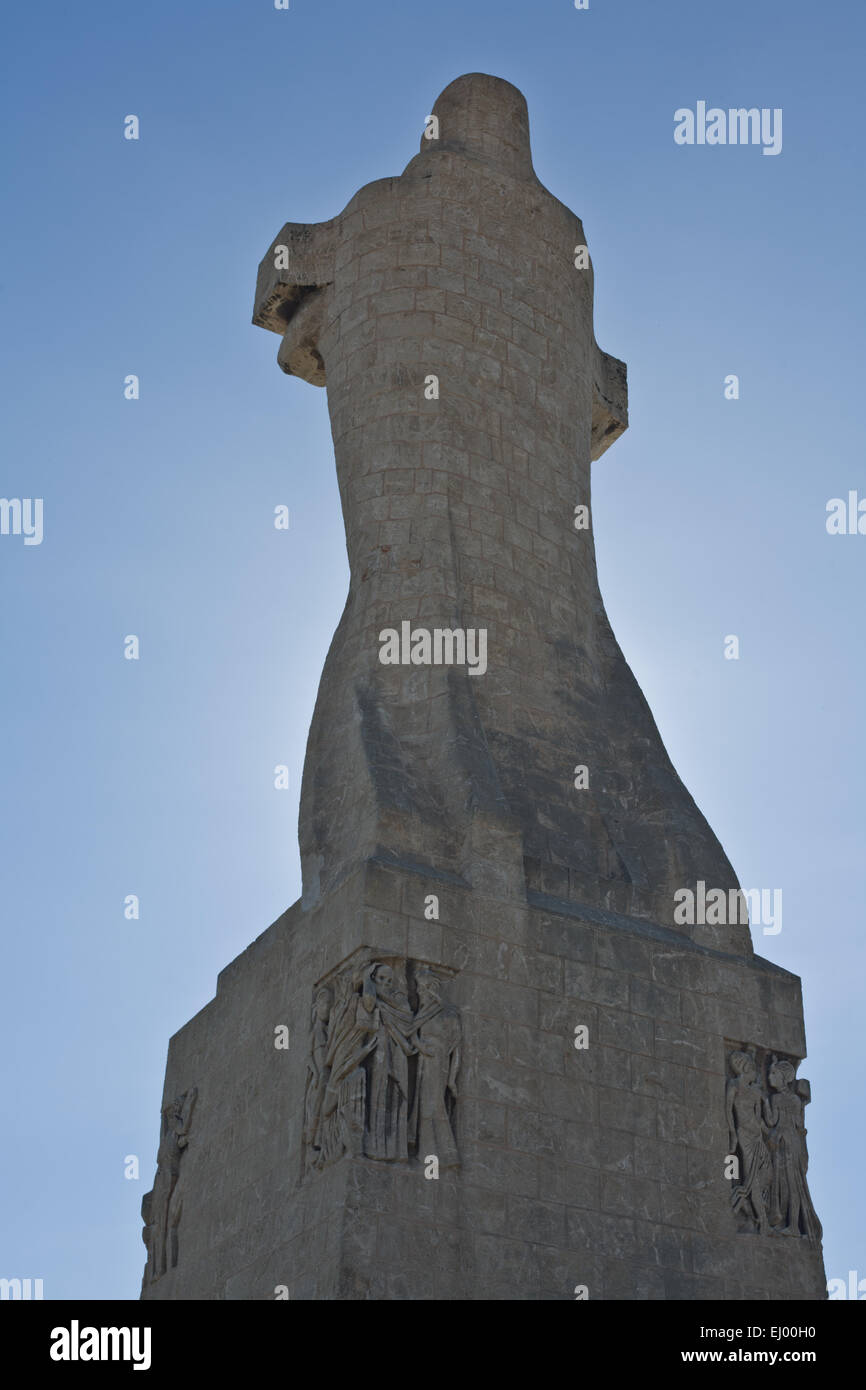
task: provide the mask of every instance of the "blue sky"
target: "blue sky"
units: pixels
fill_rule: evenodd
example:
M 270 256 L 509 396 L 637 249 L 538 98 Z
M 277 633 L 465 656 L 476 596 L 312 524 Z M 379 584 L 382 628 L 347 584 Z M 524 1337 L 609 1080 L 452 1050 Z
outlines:
M 866 536 L 828 536 L 825 503 L 866 485 L 862 438 L 862 5 L 856 4 L 595 0 L 581 13 L 568 0 L 294 1 L 281 13 L 267 0 L 46 4 L 6 9 L 2 256 L 4 435 L 0 496 L 44 498 L 43 544 L 0 535 L 3 765 L 2 892 L 4 927 L 0 1275 L 44 1278 L 46 1297 L 138 1297 L 144 1255 L 137 1208 L 152 1179 L 167 1038 L 212 997 L 218 971 L 298 897 L 297 806 L 306 735 L 325 652 L 344 603 L 348 573 L 324 393 L 278 372 L 275 336 L 250 326 L 256 265 L 283 222 L 328 219 L 366 182 L 403 171 L 437 93 L 460 73 L 482 70 L 510 80 L 528 97 L 536 173 L 583 221 L 595 269 L 597 341 L 629 364 L 631 429 L 594 468 L 593 523 L 606 609 L 678 769 L 727 850 L 743 884 L 783 888 L 784 929 L 755 948 L 803 977 L 813 1102 L 808 1113 L 812 1194 L 825 1228 L 827 1277 L 866 1276 L 862 1043 L 864 823 L 863 607 Z M 674 110 L 697 104 L 783 108 L 783 150 L 674 145 Z M 292 512 L 287 534 L 271 526 L 277 503 Z M 123 660 L 123 638 L 140 637 L 141 660 Z M 140 141 L 123 140 L 123 118 L 140 117 Z M 273 789 L 275 764 L 289 765 L 290 790 Z M 740 376 L 740 400 L 723 399 L 726 374 Z M 723 639 L 738 634 L 740 661 L 724 660 Z M 140 376 L 140 400 L 123 399 L 128 373 Z M 140 895 L 140 920 L 123 918 L 128 893 Z M 123 1178 L 128 1154 L 139 1155 L 141 1180 Z

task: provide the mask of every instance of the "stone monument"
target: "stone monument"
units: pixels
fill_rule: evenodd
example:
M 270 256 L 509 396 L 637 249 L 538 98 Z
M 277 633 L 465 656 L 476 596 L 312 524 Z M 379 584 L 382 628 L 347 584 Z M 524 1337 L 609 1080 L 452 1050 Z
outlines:
M 308 744 L 299 814 L 304 896 L 220 974 L 216 998 L 170 1040 L 157 1182 L 143 1204 L 148 1259 L 144 1299 L 818 1299 L 825 1296 L 819 1228 L 806 1183 L 804 1033 L 799 979 L 753 953 L 745 898 L 720 844 L 671 765 L 648 707 L 610 629 L 599 590 L 590 517 L 590 467 L 627 427 L 626 367 L 594 342 L 593 273 L 580 220 L 535 178 L 524 97 L 508 82 L 475 73 L 457 79 L 439 96 L 406 171 L 365 186 L 331 222 L 285 225 L 260 263 L 253 322 L 278 334 L 281 369 L 327 391 L 351 574 L 349 595 L 324 668 Z

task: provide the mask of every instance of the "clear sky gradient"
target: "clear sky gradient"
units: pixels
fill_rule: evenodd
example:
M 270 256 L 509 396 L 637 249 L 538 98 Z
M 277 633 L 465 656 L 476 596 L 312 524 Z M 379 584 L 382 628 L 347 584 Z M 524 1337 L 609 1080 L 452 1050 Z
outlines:
M 277 370 L 277 337 L 250 326 L 256 266 L 283 223 L 333 217 L 363 184 L 404 170 L 438 92 L 462 72 L 483 71 L 511 80 L 527 96 L 537 176 L 583 219 L 595 271 L 597 341 L 629 364 L 631 429 L 594 468 L 593 521 L 603 595 L 620 644 L 646 694 L 675 765 L 724 845 L 744 885 L 783 889 L 783 929 L 755 949 L 803 977 L 808 1044 L 810 1185 L 825 1231 L 827 1277 L 866 1276 L 862 1014 L 864 962 L 864 536 L 828 536 L 826 501 L 866 487 L 863 430 L 863 4 L 596 0 L 582 13 L 568 0 L 296 0 L 282 13 L 268 0 L 175 0 L 75 5 L 54 2 L 5 8 L 2 263 L 4 435 L 0 496 L 44 498 L 43 544 L 0 535 L 3 826 L 0 844 L 3 925 L 0 1276 L 44 1278 L 45 1297 L 137 1298 L 144 1258 L 138 1205 L 152 1182 L 167 1039 L 213 996 L 217 973 L 300 894 L 296 822 L 306 736 L 324 656 L 346 596 L 348 569 L 324 393 Z M 673 139 L 675 109 L 708 105 L 783 108 L 783 152 L 774 158 L 753 147 L 677 147 Z M 141 660 L 123 659 L 125 635 L 140 637 Z M 272 528 L 278 503 L 291 508 L 291 530 Z M 273 767 L 289 765 L 290 790 L 274 790 Z M 140 116 L 140 140 L 122 138 L 127 114 Z M 140 400 L 124 400 L 124 377 L 140 376 Z M 726 374 L 740 376 L 740 400 L 724 400 Z M 124 897 L 140 896 L 140 920 L 124 920 Z M 740 637 L 740 660 L 723 659 L 726 635 Z M 140 1180 L 124 1178 L 125 1156 L 139 1157 Z

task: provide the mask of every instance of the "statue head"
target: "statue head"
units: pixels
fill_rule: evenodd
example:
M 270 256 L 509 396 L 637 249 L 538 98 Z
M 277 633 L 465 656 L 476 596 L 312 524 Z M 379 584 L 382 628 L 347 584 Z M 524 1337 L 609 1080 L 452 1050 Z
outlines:
M 768 1079 L 771 1089 L 778 1091 L 786 1090 L 794 1081 L 796 1073 L 793 1064 L 785 1059 L 773 1061 L 769 1071 Z
M 756 1064 L 754 1058 L 748 1053 L 741 1051 L 731 1054 L 730 1063 L 732 1070 L 736 1076 L 742 1076 L 747 1080 L 751 1080 L 756 1074 Z
M 422 1004 L 431 1001 L 440 1002 L 441 998 L 442 981 L 434 972 L 428 969 L 417 972 L 416 983 L 419 998 Z
M 323 986 L 318 989 L 315 995 L 313 1007 L 313 1021 L 327 1022 L 330 1014 L 332 1002 L 332 993 L 329 987 Z
M 382 988 L 387 991 L 393 987 L 394 979 L 393 971 L 391 967 L 385 963 L 378 963 L 373 968 L 371 977 L 376 986 Z

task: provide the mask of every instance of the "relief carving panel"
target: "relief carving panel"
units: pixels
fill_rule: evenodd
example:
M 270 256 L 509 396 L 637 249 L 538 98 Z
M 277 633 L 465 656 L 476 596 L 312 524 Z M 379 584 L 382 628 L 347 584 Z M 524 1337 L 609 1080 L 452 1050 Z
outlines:
M 738 1159 L 738 1173 L 732 1182 L 731 1203 L 743 1230 L 772 1235 L 808 1238 L 817 1243 L 823 1234 L 810 1197 L 807 1180 L 808 1159 L 804 1111 L 811 1098 L 810 1082 L 796 1077 L 798 1062 L 760 1049 L 730 1045 L 728 1056 L 728 1079 L 726 1087 L 726 1109 L 729 1132 L 730 1153 Z
M 316 1171 L 348 1154 L 385 1161 L 436 1158 L 441 1169 L 459 1164 L 454 1124 L 460 1059 L 461 1028 L 457 1010 L 443 999 L 443 987 L 451 976 L 444 970 L 396 958 L 372 958 L 366 952 L 319 983 L 314 992 L 304 1111 L 304 1172 Z

